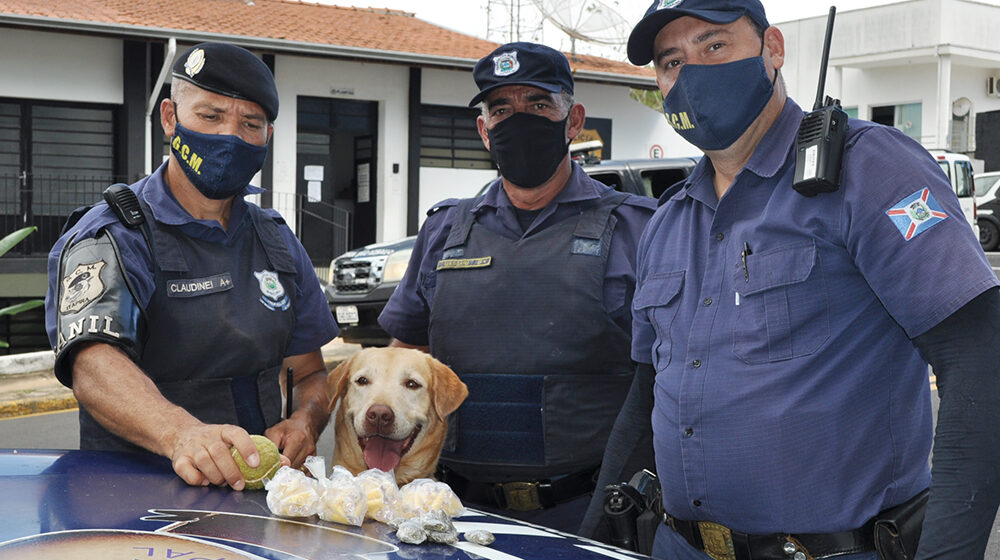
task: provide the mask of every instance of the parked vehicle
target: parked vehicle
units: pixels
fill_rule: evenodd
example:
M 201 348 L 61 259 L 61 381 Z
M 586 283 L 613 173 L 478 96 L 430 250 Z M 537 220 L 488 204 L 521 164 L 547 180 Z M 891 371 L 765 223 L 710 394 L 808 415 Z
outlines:
M 977 210 L 971 159 L 967 155 L 938 150 L 929 151 L 939 164 L 942 170 L 949 179 L 962 207 L 963 214 L 977 236 L 981 235 L 979 226 L 977 222 Z
M 974 179 L 976 203 L 978 207 L 996 198 L 1000 191 L 1000 171 L 988 172 L 975 174 Z
M 272 514 L 266 491 L 236 492 L 223 486 L 192 487 L 176 476 L 168 459 L 152 455 L 110 452 L 0 449 L 0 491 L 5 499 L 0 512 L 0 558 L 36 559 L 75 558 L 278 560 L 319 560 L 337 558 L 394 560 L 466 560 L 476 558 L 519 560 L 547 560 L 557 558 L 580 560 L 640 560 L 647 557 L 626 550 L 469 508 L 454 520 L 453 545 L 434 542 L 407 545 L 391 526 L 368 519 L 358 526 L 320 520 L 316 515 L 287 518 Z M 470 531 L 486 530 L 496 538 L 488 547 L 470 542 Z
M 388 345 L 389 337 L 377 323 L 377 318 L 404 274 L 415 242 L 415 235 L 400 240 L 366 246 L 337 257 L 331 262 L 329 283 L 326 289 L 327 299 L 341 329 L 341 335 L 345 341 L 365 345 Z M 689 176 L 697 162 L 697 158 L 672 158 L 662 159 L 607 160 L 581 166 L 590 176 L 620 191 L 657 198 L 669 187 Z

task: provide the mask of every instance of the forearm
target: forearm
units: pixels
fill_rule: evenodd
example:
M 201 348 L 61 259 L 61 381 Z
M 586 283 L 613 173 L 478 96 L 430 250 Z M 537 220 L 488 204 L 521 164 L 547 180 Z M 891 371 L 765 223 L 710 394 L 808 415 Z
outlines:
M 319 371 L 315 371 L 295 381 L 293 393 L 293 411 L 291 419 L 302 422 L 313 433 L 315 438 L 319 437 L 329 420 L 330 415 L 329 404 L 326 394 L 326 378 L 327 374 L 325 368 Z
M 146 375 L 118 348 L 102 343 L 94 343 L 78 351 L 73 364 L 73 388 L 75 397 L 100 424 L 113 433 L 152 452 L 169 457 L 176 443 L 176 438 L 181 431 L 202 424 L 186 411 L 165 399 L 150 378 Z
M 1000 364 L 1000 292 L 994 288 L 982 294 L 927 333 L 913 340 L 934 369 L 940 398 L 933 455 L 931 492 L 918 550 L 918 559 L 959 559 L 982 558 L 1000 500 Z

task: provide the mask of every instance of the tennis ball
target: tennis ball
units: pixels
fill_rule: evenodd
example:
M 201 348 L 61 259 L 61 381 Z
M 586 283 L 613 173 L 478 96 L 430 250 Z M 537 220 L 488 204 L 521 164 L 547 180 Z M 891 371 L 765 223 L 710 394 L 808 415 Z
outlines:
M 250 435 L 257 448 L 260 458 L 259 466 L 255 468 L 249 467 L 235 446 L 231 447 L 231 454 L 238 466 L 245 480 L 247 490 L 258 490 L 263 489 L 266 478 L 271 478 L 281 465 L 280 456 L 277 445 L 263 435 Z

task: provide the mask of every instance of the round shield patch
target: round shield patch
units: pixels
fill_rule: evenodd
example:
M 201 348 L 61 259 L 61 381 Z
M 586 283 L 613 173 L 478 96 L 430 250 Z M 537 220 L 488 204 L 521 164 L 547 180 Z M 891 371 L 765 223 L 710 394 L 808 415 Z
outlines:
M 190 53 L 184 65 L 185 72 L 191 77 L 193 77 L 203 69 L 205 62 L 205 54 L 204 50 L 199 48 Z
M 497 76 L 507 76 L 516 72 L 519 68 L 519 62 L 517 58 L 517 50 L 505 52 L 493 58 L 494 64 L 494 74 Z

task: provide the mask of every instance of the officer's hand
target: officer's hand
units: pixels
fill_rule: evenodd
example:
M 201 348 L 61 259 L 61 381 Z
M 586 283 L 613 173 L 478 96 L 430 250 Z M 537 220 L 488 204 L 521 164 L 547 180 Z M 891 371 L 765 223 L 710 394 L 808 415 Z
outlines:
M 176 436 L 169 458 L 176 473 L 188 484 L 196 486 L 204 486 L 210 484 L 220 485 L 227 484 L 236 490 L 244 490 L 245 481 L 230 451 L 231 446 L 235 446 L 250 467 L 259 466 L 260 458 L 255 445 L 245 430 L 234 425 L 203 424 L 198 426 L 187 428 Z
M 276 443 L 283 456 L 287 457 L 293 468 L 299 468 L 307 457 L 316 454 L 316 443 L 318 436 L 307 422 L 297 418 L 293 415 L 290 419 L 281 422 L 266 431 L 264 435 Z

